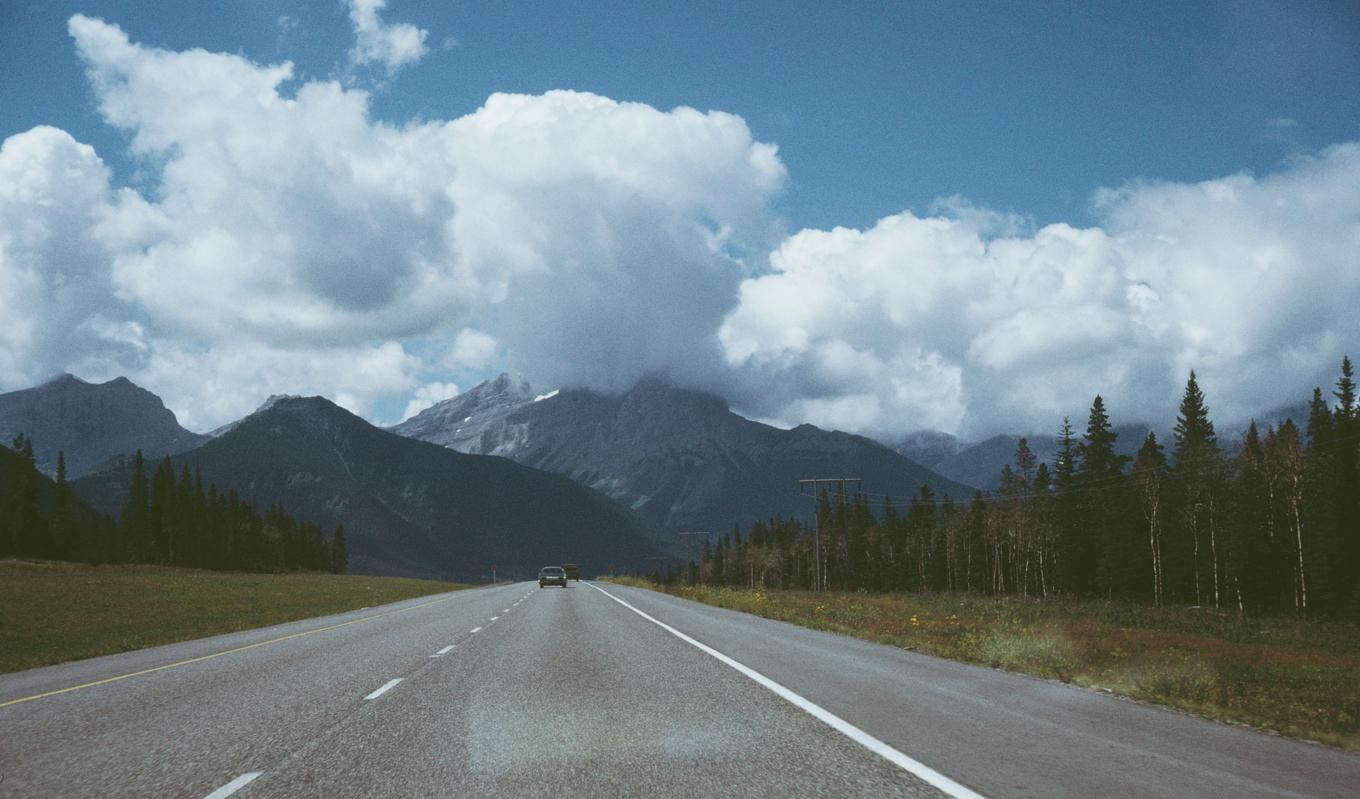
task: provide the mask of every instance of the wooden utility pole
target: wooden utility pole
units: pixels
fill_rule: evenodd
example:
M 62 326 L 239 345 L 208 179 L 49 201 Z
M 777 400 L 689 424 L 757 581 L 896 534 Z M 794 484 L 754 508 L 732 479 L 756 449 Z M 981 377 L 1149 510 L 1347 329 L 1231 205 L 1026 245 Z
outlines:
M 800 488 L 800 494 L 805 494 L 804 487 L 810 484 L 813 488 L 814 510 L 814 591 L 821 591 L 824 587 L 825 575 L 820 551 L 819 508 L 820 493 L 818 488 L 821 483 L 834 484 L 838 483 L 840 487 L 839 498 L 840 503 L 844 505 L 847 494 L 846 484 L 852 482 L 858 484 L 862 482 L 860 478 L 810 478 L 799 480 Z

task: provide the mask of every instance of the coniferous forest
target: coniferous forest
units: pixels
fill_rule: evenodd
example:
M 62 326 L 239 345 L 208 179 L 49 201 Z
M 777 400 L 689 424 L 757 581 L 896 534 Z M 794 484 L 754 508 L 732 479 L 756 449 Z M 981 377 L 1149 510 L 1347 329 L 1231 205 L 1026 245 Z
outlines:
M 1314 390 L 1307 419 L 1259 429 L 1254 422 L 1240 441 L 1218 441 L 1205 396 L 1192 372 L 1185 388 L 1171 442 L 1149 434 L 1132 460 L 1116 454 L 1114 429 L 1102 397 L 1094 397 L 1083 433 L 1064 419 L 1060 428 L 1060 449 L 1052 468 L 1039 462 L 1022 438 L 997 491 L 960 498 L 934 496 L 928 487 L 904 503 L 887 496 L 821 494 L 816 502 L 821 547 L 815 546 L 812 521 L 778 518 L 724 536 L 685 569 L 654 573 L 654 579 L 752 587 L 813 588 L 815 579 L 824 589 L 913 592 L 969 592 L 996 595 L 1100 597 L 1150 603 L 1209 606 L 1244 614 L 1279 613 L 1360 619 L 1360 416 L 1351 361 L 1344 359 L 1334 391 Z
M 131 491 L 118 520 L 96 513 L 74 496 L 66 480 L 64 456 L 59 453 L 56 480 L 49 479 L 36 468 L 31 438 L 21 435 L 13 442 L 13 451 L 0 445 L 0 557 L 26 557 L 96 563 L 135 563 L 250 572 L 315 571 L 344 573 L 348 564 L 343 526 L 326 538 L 318 525 L 296 520 L 276 504 L 259 514 L 253 501 L 244 500 L 231 488 L 224 492 L 185 465 L 177 476 L 168 457 L 148 476 L 140 449 L 133 457 Z

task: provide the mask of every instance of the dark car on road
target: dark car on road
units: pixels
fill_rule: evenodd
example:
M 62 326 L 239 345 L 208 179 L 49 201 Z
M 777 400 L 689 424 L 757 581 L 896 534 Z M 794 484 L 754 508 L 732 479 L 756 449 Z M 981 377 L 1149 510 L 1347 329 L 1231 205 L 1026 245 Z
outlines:
M 538 580 L 541 588 L 551 585 L 557 585 L 564 588 L 567 587 L 567 575 L 564 569 L 559 566 L 549 566 L 541 569 Z

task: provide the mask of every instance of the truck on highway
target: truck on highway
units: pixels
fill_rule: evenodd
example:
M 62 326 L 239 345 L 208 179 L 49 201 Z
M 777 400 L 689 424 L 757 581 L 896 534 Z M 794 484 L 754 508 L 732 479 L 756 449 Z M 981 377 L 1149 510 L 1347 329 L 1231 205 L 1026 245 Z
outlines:
M 563 567 L 567 575 L 568 579 L 579 581 L 580 579 L 580 568 L 577 564 L 567 563 Z

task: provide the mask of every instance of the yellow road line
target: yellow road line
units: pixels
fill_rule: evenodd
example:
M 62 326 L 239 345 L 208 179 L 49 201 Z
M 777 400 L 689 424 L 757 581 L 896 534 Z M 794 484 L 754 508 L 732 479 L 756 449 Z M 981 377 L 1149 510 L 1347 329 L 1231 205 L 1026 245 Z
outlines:
M 331 630 L 396 613 L 412 610 L 452 599 L 453 595 L 405 607 L 386 611 L 328 626 L 291 634 L 277 638 L 254 643 L 207 655 L 167 664 L 91 682 L 11 700 L 0 702 L 0 708 L 6 707 L 87 688 L 98 686 L 152 673 L 208 660 L 284 641 Z

